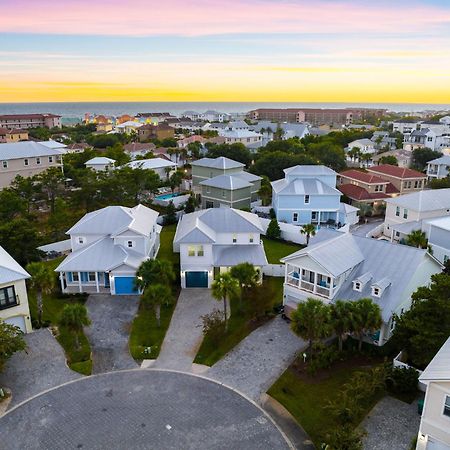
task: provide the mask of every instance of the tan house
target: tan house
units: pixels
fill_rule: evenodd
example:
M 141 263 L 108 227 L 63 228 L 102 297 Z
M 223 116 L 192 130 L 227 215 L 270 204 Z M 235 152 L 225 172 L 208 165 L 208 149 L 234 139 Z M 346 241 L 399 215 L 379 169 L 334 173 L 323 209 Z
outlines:
M 33 176 L 46 170 L 51 167 L 57 167 L 62 170 L 63 166 L 63 162 L 62 158 L 63 152 L 57 149 L 53 149 L 39 143 L 31 141 L 20 142 L 0 145 L 0 189 L 9 186 L 16 176 L 29 177 Z
M 31 277 L 0 245 L 0 320 L 20 328 L 25 334 L 32 331 L 27 292 L 25 280 Z
M 149 140 L 154 139 L 162 140 L 168 138 L 173 138 L 175 132 L 174 128 L 167 124 L 163 122 L 156 125 L 152 124 L 148 124 L 144 125 L 137 130 L 139 141 L 141 142 Z
M 450 336 L 418 379 L 427 386 L 424 404 L 418 436 L 416 450 L 450 450 Z
M 368 172 L 376 175 L 385 180 L 390 182 L 399 191 L 400 195 L 413 192 L 419 191 L 425 188 L 427 178 L 425 174 L 412 169 L 386 164 L 376 166 L 372 166 L 367 169 Z
M 19 129 L 0 128 L 0 143 L 10 143 L 28 140 L 28 131 Z

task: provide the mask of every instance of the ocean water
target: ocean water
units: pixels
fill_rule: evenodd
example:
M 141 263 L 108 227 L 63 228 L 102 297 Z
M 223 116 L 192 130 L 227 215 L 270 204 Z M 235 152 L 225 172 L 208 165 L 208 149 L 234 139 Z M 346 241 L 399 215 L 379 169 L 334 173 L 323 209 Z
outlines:
M 308 103 L 294 102 L 290 103 L 282 102 L 278 103 L 270 102 L 86 102 L 74 103 L 57 102 L 53 103 L 0 103 L 0 114 L 49 113 L 59 114 L 66 118 L 83 118 L 86 113 L 95 114 L 103 114 L 115 116 L 126 114 L 134 115 L 140 112 L 167 112 L 176 115 L 188 110 L 203 112 L 207 110 L 213 110 L 230 113 L 244 113 L 257 108 L 284 108 L 301 107 L 326 108 L 362 107 L 385 108 L 392 111 L 401 112 L 415 112 L 427 110 L 450 110 L 450 104 L 429 104 L 357 103 Z

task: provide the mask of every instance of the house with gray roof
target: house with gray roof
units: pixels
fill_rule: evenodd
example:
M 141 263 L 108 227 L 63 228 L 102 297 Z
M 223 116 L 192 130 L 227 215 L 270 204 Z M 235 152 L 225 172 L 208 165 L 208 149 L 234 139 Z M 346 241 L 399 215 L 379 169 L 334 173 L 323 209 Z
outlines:
M 110 206 L 87 214 L 67 231 L 71 241 L 71 252 L 60 264 L 55 270 L 59 275 L 62 291 L 66 293 L 84 292 L 91 293 L 109 293 L 113 295 L 124 295 L 139 294 L 134 283 L 136 271 L 144 260 L 155 257 L 159 249 L 159 235 L 162 228 L 156 223 L 159 213 L 142 205 L 138 205 L 132 208 L 117 206 Z
M 450 173 L 450 155 L 444 155 L 441 157 L 427 162 L 427 167 L 426 174 L 429 182 L 433 179 L 440 179 L 448 177 Z
M 350 233 L 326 229 L 322 229 L 311 240 L 309 246 L 286 257 L 281 260 L 285 265 L 284 298 L 283 302 L 288 313 L 297 308 L 298 303 L 306 301 L 310 297 L 317 298 L 328 304 L 334 303 L 337 299 L 352 301 L 362 298 L 370 298 L 380 307 L 383 321 L 382 326 L 375 334 L 366 336 L 366 341 L 382 346 L 390 337 L 395 325 L 393 316 L 409 309 L 411 304 L 411 296 L 419 286 L 428 284 L 432 275 L 442 271 L 442 265 L 425 250 L 407 246 L 397 245 L 384 241 L 354 235 Z
M 32 331 L 26 284 L 26 280 L 31 277 L 0 245 L 0 319 L 6 323 L 19 327 L 25 334 Z
M 115 166 L 115 160 L 110 158 L 99 156 L 101 157 L 96 157 L 92 158 L 85 163 L 85 167 L 93 170 L 97 172 L 108 171 L 113 170 Z
M 210 288 L 215 276 L 219 273 L 226 272 L 231 267 L 244 262 L 248 262 L 259 268 L 262 276 L 262 267 L 268 264 L 260 237 L 264 230 L 260 218 L 254 214 L 230 208 L 217 208 L 198 211 L 183 215 L 178 224 L 173 243 L 173 251 L 180 254 L 181 288 L 192 288 L 199 287 Z

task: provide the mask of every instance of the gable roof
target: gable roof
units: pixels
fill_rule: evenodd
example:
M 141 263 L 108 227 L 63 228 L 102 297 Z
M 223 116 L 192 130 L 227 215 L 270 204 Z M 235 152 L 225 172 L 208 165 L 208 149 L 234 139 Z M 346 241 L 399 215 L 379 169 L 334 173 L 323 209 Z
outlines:
M 368 171 L 395 177 L 404 179 L 407 178 L 425 178 L 426 175 L 418 171 L 407 168 L 402 168 L 397 166 L 386 164 L 376 166 L 372 166 L 367 169 Z
M 443 156 L 433 160 L 427 162 L 427 164 L 435 164 L 439 165 L 443 164 L 450 165 L 450 155 L 443 155 Z
M 200 185 L 213 187 L 228 190 L 234 190 L 246 188 L 253 186 L 242 178 L 238 176 L 230 175 L 220 175 L 215 177 L 205 180 L 199 183 Z
M 192 166 L 196 166 L 214 168 L 221 169 L 242 168 L 246 166 L 239 162 L 233 160 L 226 157 L 210 158 L 204 158 L 200 159 L 191 163 Z
M 62 155 L 65 153 L 60 150 L 46 147 L 46 146 L 36 142 L 32 141 L 20 141 L 22 142 L 0 144 L 0 160 L 8 160 L 31 157 L 52 156 Z
M 109 235 L 113 236 L 129 229 L 143 235 L 148 235 L 159 214 L 159 213 L 142 205 L 137 205 L 136 207 L 130 208 L 119 206 L 110 206 L 87 214 L 65 233 L 71 235 L 101 235 L 105 236 Z
M 450 188 L 443 188 L 445 189 L 424 190 L 388 199 L 386 202 L 392 204 L 413 210 L 422 211 L 430 211 L 444 209 L 450 209 Z
M 385 184 L 390 182 L 385 180 L 374 174 L 369 173 L 358 170 L 353 169 L 349 169 L 344 171 L 339 174 L 340 176 L 350 178 L 361 181 L 368 184 Z
M 450 337 L 449 337 L 419 377 L 420 381 L 450 381 Z
M 273 191 L 279 195 L 342 195 L 337 189 L 330 186 L 315 178 L 309 178 L 303 179 L 299 178 L 291 180 L 285 179 L 278 180 L 271 183 Z
M 8 283 L 24 279 L 30 278 L 30 276 L 11 256 L 8 252 L 0 246 L 0 284 Z
M 174 240 L 177 243 L 214 243 L 216 240 L 216 233 L 262 233 L 264 230 L 258 216 L 254 214 L 230 208 L 214 208 L 203 210 L 183 215 L 178 224 Z

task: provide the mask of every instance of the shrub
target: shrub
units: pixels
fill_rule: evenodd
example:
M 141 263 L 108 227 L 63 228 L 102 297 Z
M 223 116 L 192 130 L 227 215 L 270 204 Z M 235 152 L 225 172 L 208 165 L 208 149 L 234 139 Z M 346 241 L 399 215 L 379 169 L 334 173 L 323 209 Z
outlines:
M 418 380 L 419 374 L 414 368 L 410 367 L 406 368 L 396 367 L 391 366 L 388 370 L 386 378 L 386 386 L 389 392 L 400 395 L 405 394 L 416 394 L 418 387 Z
M 202 321 L 203 325 L 202 331 L 205 336 L 207 335 L 213 344 L 218 345 L 225 335 L 226 331 L 225 327 L 224 312 L 215 309 L 212 313 L 205 315 L 201 316 Z
M 278 222 L 275 218 L 270 221 L 266 234 L 267 238 L 272 239 L 279 239 L 281 235 L 281 230 L 279 226 Z

